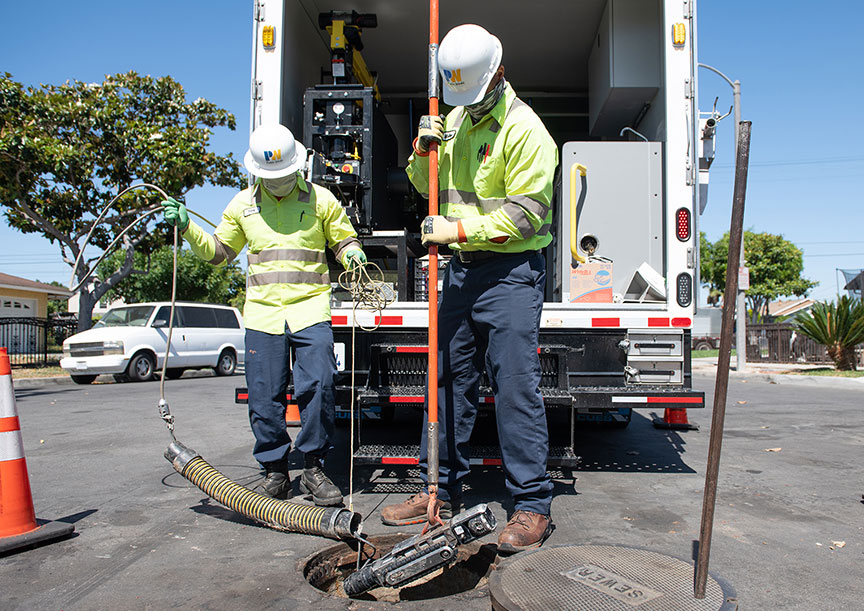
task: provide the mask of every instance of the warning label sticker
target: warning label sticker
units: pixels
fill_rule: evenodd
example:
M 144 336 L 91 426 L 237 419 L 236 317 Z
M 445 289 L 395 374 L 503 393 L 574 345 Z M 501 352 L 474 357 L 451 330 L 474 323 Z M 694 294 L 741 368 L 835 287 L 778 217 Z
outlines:
M 563 571 L 559 574 L 610 596 L 633 607 L 662 596 L 663 593 L 649 588 L 632 580 L 592 564 L 584 564 L 567 571 Z

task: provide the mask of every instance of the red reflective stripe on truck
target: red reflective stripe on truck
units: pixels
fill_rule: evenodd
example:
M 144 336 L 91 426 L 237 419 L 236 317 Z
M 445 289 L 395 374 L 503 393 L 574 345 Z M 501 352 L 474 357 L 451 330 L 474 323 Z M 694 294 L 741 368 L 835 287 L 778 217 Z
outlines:
M 647 397 L 647 403 L 684 403 L 691 404 L 696 403 L 701 404 L 703 400 L 701 397 Z
M 672 318 L 671 323 L 673 327 L 691 327 L 691 319 L 686 317 L 681 318 Z
M 398 326 L 403 324 L 403 316 L 375 316 L 375 325 L 393 325 Z
M 248 400 L 248 393 L 237 393 L 237 400 Z
M 415 465 L 419 463 L 419 459 L 411 457 L 381 457 L 381 464 L 392 464 L 411 465 Z
M 396 346 L 396 352 L 407 353 L 428 353 L 428 346 Z
M 648 327 L 667 327 L 671 324 L 669 318 L 654 318 L 648 317 Z
M 332 316 L 332 324 L 335 325 L 347 325 L 348 323 L 348 316 L 336 315 L 338 316 Z
M 423 403 L 425 399 L 421 396 L 391 396 L 388 400 L 392 403 Z
M 592 327 L 620 327 L 620 318 L 592 318 Z

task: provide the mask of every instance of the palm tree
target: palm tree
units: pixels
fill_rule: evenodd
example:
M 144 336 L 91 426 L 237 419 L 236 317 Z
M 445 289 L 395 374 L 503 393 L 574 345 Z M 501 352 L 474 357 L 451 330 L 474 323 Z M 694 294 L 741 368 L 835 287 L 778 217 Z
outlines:
M 864 342 L 864 301 L 843 296 L 834 303 L 819 302 L 813 305 L 809 312 L 798 316 L 795 322 L 797 330 L 826 347 L 829 354 L 838 370 L 856 370 L 855 345 Z

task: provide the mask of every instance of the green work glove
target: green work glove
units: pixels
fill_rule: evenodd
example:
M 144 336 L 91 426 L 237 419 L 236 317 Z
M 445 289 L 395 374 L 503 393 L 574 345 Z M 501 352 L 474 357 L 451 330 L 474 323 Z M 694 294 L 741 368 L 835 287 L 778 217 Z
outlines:
M 185 230 L 189 223 L 189 217 L 185 205 L 179 202 L 173 198 L 169 197 L 168 199 L 161 202 L 164 217 L 169 224 L 176 225 L 181 232 Z
M 367 259 L 365 253 L 360 249 L 355 248 L 348 251 L 344 256 L 344 266 L 348 271 L 356 266 L 361 266 L 367 264 Z

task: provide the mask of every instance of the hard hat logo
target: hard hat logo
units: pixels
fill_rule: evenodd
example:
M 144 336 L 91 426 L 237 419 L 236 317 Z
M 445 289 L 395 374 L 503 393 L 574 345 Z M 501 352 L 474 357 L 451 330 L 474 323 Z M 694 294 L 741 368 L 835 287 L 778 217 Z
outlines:
M 277 149 L 273 151 L 264 151 L 265 162 L 269 163 L 273 163 L 281 161 L 281 149 Z
M 460 86 L 465 84 L 462 78 L 461 73 L 461 69 L 449 70 L 444 69 L 444 73 L 449 85 L 452 86 Z

